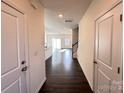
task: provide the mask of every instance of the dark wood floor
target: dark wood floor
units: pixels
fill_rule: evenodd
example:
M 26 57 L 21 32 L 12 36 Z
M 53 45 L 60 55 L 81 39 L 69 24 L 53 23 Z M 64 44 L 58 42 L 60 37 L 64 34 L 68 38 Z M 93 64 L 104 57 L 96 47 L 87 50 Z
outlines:
M 77 60 L 73 60 L 72 58 L 72 54 L 70 49 L 64 49 L 66 50 L 56 51 L 54 54 L 50 59 L 46 61 L 46 71 L 47 79 L 45 83 L 39 92 L 40 93 L 92 93 L 92 92 L 87 81 L 83 72 Z

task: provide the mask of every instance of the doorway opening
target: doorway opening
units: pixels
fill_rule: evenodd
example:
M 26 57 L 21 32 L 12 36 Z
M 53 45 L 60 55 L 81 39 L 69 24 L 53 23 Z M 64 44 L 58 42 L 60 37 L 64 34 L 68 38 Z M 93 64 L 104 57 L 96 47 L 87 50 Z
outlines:
M 53 52 L 56 50 L 61 49 L 61 39 L 59 38 L 53 38 L 52 41 L 52 48 Z

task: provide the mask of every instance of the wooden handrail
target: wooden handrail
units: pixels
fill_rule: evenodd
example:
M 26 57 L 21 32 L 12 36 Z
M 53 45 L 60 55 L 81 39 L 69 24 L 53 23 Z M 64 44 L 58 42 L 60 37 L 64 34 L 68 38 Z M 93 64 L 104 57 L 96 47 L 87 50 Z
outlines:
M 72 47 L 76 45 L 76 43 L 77 45 L 79 41 L 75 42 L 72 46 Z

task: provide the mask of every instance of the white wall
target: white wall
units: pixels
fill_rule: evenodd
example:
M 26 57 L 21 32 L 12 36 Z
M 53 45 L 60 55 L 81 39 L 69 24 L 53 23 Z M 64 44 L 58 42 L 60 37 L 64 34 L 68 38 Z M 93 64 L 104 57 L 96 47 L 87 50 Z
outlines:
M 72 48 L 72 34 L 48 34 L 47 32 L 46 36 L 47 42 L 47 48 L 45 52 L 45 56 L 46 60 L 48 58 L 52 55 L 52 39 L 55 38 L 60 38 L 61 40 L 61 48 Z M 69 38 L 71 41 L 70 45 L 69 46 L 65 46 L 64 41 L 65 38 Z
M 49 40 L 48 39 L 48 33 L 45 32 L 45 41 L 46 45 L 45 52 L 45 60 L 46 60 L 50 57 L 52 56 L 52 46 L 48 45 Z
M 45 60 L 46 60 L 52 56 L 52 48 L 50 47 L 48 48 L 46 48 L 45 51 Z
M 41 86 L 46 77 L 45 76 L 45 56 L 44 51 L 45 53 L 44 46 L 44 24 L 43 26 L 44 22 L 44 10 L 43 6 L 39 5 L 41 4 L 36 2 L 35 3 L 37 7 L 37 9 L 35 9 L 30 5 L 30 1 L 32 0 L 9 0 L 13 3 L 20 9 L 25 12 L 25 14 L 27 17 L 26 21 L 27 23 L 27 29 L 29 45 L 29 67 L 30 75 L 29 73 L 30 77 L 29 79 L 30 81 L 30 92 L 28 93 L 36 93 Z
M 78 41 L 78 28 L 76 28 L 72 30 L 72 42 L 73 44 Z
M 105 10 L 112 6 L 116 1 L 119 1 L 117 0 L 93 0 L 91 4 L 85 14 L 82 18 L 79 24 L 79 42 L 78 55 L 78 59 L 81 66 L 85 74 L 92 89 L 93 89 L 93 68 L 94 52 L 94 43 L 95 27 L 95 19 L 103 12 L 105 12 Z

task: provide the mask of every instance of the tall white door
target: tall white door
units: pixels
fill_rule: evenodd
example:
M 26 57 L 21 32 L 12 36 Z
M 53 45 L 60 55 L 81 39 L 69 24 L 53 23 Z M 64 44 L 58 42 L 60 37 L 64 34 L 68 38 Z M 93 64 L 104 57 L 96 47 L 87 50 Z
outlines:
M 96 43 L 95 60 L 95 93 L 121 93 L 122 91 L 121 85 L 122 83 L 122 20 L 121 16 L 122 12 L 122 4 L 119 4 L 114 8 L 101 17 L 96 21 Z
M 2 2 L 1 20 L 2 27 L 1 32 L 2 41 L 1 48 L 2 53 L 1 68 L 2 71 L 0 72 L 2 73 L 1 77 L 2 93 L 27 93 L 26 82 L 26 72 L 27 68 L 24 60 L 25 60 L 24 36 L 24 15 L 20 12 L 14 8 L 13 8 L 7 4 L 6 4 Z

